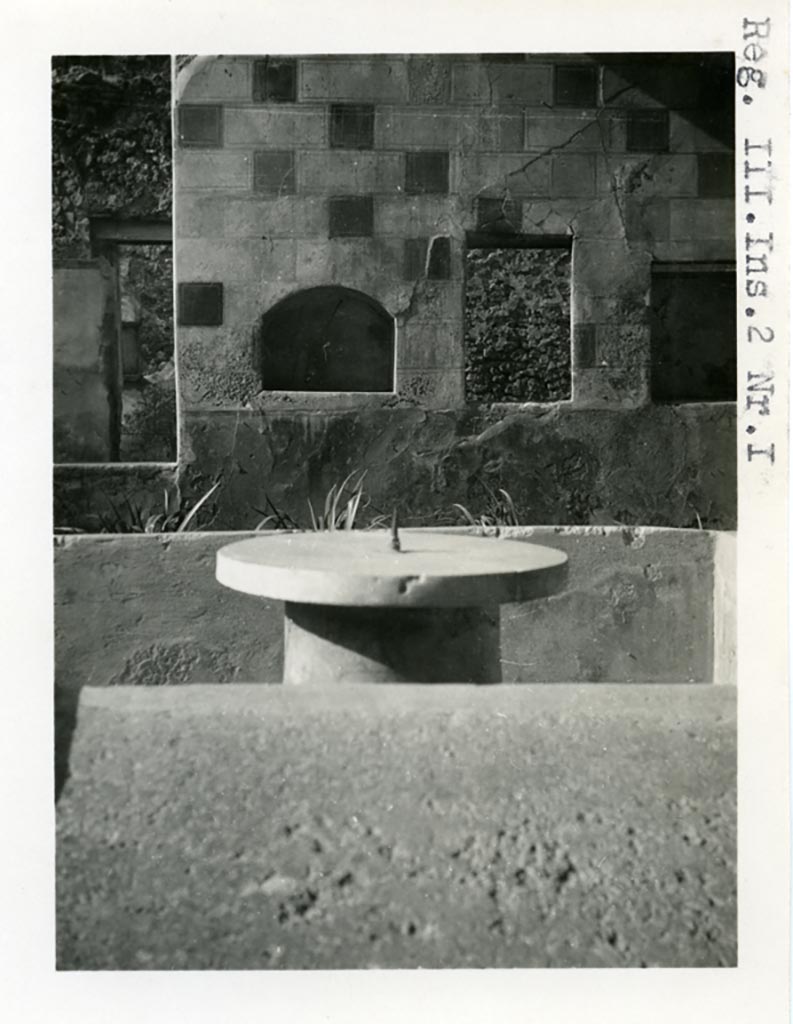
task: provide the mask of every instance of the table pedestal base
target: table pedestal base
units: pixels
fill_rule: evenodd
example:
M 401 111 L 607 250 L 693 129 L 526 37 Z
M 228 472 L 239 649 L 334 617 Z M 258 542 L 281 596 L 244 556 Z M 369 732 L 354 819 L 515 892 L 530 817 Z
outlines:
M 358 682 L 496 683 L 501 681 L 500 656 L 500 607 L 448 608 L 341 607 L 286 602 L 285 607 L 285 637 L 283 683 L 291 685 L 331 685 L 335 683 Z

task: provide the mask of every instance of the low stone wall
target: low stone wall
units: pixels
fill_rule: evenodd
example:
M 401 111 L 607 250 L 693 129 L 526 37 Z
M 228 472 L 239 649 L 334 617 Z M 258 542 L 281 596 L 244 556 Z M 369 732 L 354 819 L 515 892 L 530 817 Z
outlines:
M 247 534 L 189 533 L 164 535 L 79 535 L 55 538 L 55 617 L 57 682 L 62 691 L 117 684 L 157 685 L 202 682 L 279 682 L 282 656 L 282 610 L 279 602 L 249 597 L 218 585 L 213 574 L 216 549 Z M 507 536 L 565 550 L 571 562 L 566 591 L 551 598 L 502 608 L 502 652 L 504 680 L 508 682 L 730 682 L 730 659 L 719 661 L 725 675 L 714 677 L 714 636 L 732 651 L 729 621 L 714 623 L 714 592 L 723 610 L 734 583 L 728 574 L 718 578 L 713 569 L 717 535 L 706 531 L 603 527 L 515 527 L 501 531 Z
M 306 526 L 308 499 L 321 506 L 330 487 L 341 482 L 351 470 L 366 471 L 365 489 L 375 507 L 388 513 L 397 504 L 404 525 L 440 525 L 453 519 L 452 503 L 461 502 L 477 516 L 486 510 L 492 491 L 508 490 L 523 521 L 556 525 L 618 524 L 732 530 L 736 524 L 735 405 L 726 403 L 652 406 L 634 410 L 580 409 L 566 403 L 545 406 L 437 411 L 406 407 L 324 412 L 293 406 L 279 411 L 258 410 L 187 412 L 182 416 L 181 461 L 183 492 L 200 495 L 217 473 L 223 476 L 214 528 L 240 530 L 255 528 L 268 499 Z

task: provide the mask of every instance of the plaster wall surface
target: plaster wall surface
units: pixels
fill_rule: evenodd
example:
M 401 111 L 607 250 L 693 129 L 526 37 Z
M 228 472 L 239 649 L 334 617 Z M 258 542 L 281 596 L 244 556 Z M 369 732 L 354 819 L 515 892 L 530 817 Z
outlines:
M 240 538 L 241 534 L 186 534 L 182 535 L 84 536 L 57 538 L 55 549 L 56 686 L 64 693 L 74 693 L 84 685 L 177 685 L 187 683 L 280 682 L 283 652 L 283 616 L 279 602 L 246 596 L 221 586 L 214 578 L 215 553 L 220 546 Z M 647 529 L 538 527 L 505 529 L 504 535 L 557 548 L 569 555 L 568 587 L 552 598 L 502 607 L 502 675 L 506 682 L 712 682 L 714 628 L 720 628 L 720 643 L 727 643 L 726 626 L 714 627 L 713 533 Z
M 54 437 L 56 462 L 109 461 L 118 457 L 121 417 L 121 379 L 115 281 L 110 265 L 97 260 L 61 262 L 54 267 L 53 278 L 54 336 Z
M 641 410 L 584 410 L 566 403 L 544 408 L 440 411 L 408 406 L 329 413 L 311 410 L 312 396 L 285 396 L 280 410 L 224 411 L 186 414 L 182 448 L 184 489 L 199 494 L 206 480 L 220 472 L 225 483 L 218 497 L 218 525 L 242 530 L 257 525 L 268 498 L 302 525 L 308 525 L 307 498 L 321 507 L 328 491 L 352 470 L 367 472 L 364 484 L 374 510 L 389 515 L 395 505 L 405 526 L 455 521 L 452 504 L 459 501 L 476 516 L 486 511 L 490 491 L 508 490 L 524 523 L 657 525 L 735 529 L 736 462 L 734 453 L 735 412 L 732 404 L 654 406 Z
M 179 104 L 222 108 L 223 136 L 208 149 L 191 144 L 176 148 L 177 272 L 180 280 L 223 280 L 228 305 L 221 328 L 186 327 L 180 332 L 185 406 L 194 409 L 220 404 L 244 405 L 257 394 L 267 401 L 251 350 L 261 315 L 282 296 L 319 283 L 359 288 L 383 304 L 399 327 L 429 325 L 438 318 L 438 302 L 455 328 L 456 351 L 437 364 L 431 330 L 411 347 L 408 361 L 398 359 L 397 394 L 412 393 L 421 379 L 423 406 L 446 407 L 464 403 L 458 367 L 463 364 L 462 254 L 468 233 L 482 229 L 482 202 L 510 207 L 512 222 L 496 229 L 535 239 L 567 237 L 573 246 L 573 323 L 624 331 L 619 350 L 589 362 L 573 340 L 573 400 L 608 407 L 642 406 L 648 401 L 649 334 L 646 328 L 650 265 L 653 260 L 734 260 L 734 202 L 728 193 L 714 199 L 699 169 L 698 155 L 732 149 L 728 88 L 721 94 L 712 84 L 728 68 L 722 58 L 704 55 L 626 64 L 604 55 L 525 56 L 507 63 L 495 55 L 464 55 L 295 58 L 296 91 L 290 100 L 263 100 L 252 89 L 255 57 L 222 57 L 183 75 Z M 375 210 L 372 236 L 336 240 L 328 237 L 328 199 L 343 194 L 370 195 Z M 423 274 L 405 276 L 404 246 L 413 239 L 439 237 L 451 240 L 449 280 L 429 282 Z M 372 105 L 372 136 L 360 145 L 333 147 L 332 105 L 353 102 Z M 448 177 L 425 194 L 412 194 L 405 162 L 424 151 L 448 154 Z M 294 163 L 294 188 L 260 188 L 253 174 L 255 155 L 288 151 Z M 576 106 L 558 95 L 553 79 L 559 67 L 572 63 L 593 71 L 593 95 Z M 631 118 L 649 109 L 667 118 L 659 153 L 630 141 Z
M 228 482 L 217 526 L 244 529 L 252 495 L 263 490 L 293 513 L 338 471 L 366 467 L 382 481 L 385 505 L 399 492 L 413 511 L 437 513 L 446 497 L 470 503 L 494 445 L 497 485 L 526 493 L 540 484 L 541 494 L 530 505 L 529 521 L 588 523 L 605 514 L 611 521 L 735 528 L 734 409 L 731 403 L 656 405 L 651 400 L 650 274 L 655 263 L 735 262 L 733 178 L 715 181 L 704 163 L 733 152 L 728 65 L 722 54 L 631 61 L 602 55 L 523 55 L 521 60 L 469 55 L 295 58 L 295 93 L 288 101 L 256 97 L 256 57 L 218 57 L 182 74 L 177 106 L 218 109 L 223 131 L 211 146 L 177 145 L 175 160 L 175 251 L 177 280 L 223 283 L 222 323 L 212 326 L 180 325 L 177 332 L 180 391 L 182 474 L 187 489 L 225 467 Z M 488 244 L 518 238 L 531 245 L 564 244 L 571 246 L 570 401 L 500 412 L 473 403 L 465 384 L 465 250 L 484 232 Z M 285 297 L 322 284 L 357 289 L 372 297 L 395 319 L 395 389 L 393 394 L 275 392 L 263 385 L 260 326 L 263 315 Z M 330 237 L 330 202 L 337 196 L 366 196 L 372 201 L 372 232 L 368 237 Z M 350 102 L 372 105 L 372 135 L 362 148 L 333 146 L 333 108 Z M 426 152 L 448 155 L 448 179 L 425 194 L 413 194 L 407 163 Z M 570 63 L 593 70 L 594 92 L 577 107 L 562 99 L 555 76 Z M 637 148 L 635 117 L 655 117 L 663 132 L 659 150 Z M 293 169 L 278 189 L 253 173 L 262 153 Z M 433 239 L 442 239 L 449 258 L 438 277 L 415 254 Z
M 254 686 L 122 687 L 83 690 L 68 782 L 58 807 L 57 965 L 62 970 L 566 967 L 716 967 L 736 964 L 735 691 L 727 687 L 657 686 L 435 687 L 400 685 L 312 690 Z

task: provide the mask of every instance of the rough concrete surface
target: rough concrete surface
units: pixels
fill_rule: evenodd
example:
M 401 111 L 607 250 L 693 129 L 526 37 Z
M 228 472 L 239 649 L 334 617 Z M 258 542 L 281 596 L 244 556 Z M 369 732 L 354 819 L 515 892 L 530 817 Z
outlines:
M 251 686 L 83 689 L 71 773 L 58 812 L 58 966 L 62 969 L 267 969 L 400 967 L 727 966 L 736 964 L 735 793 L 735 692 L 732 688 L 643 686 L 469 687 L 341 687 L 330 692 Z

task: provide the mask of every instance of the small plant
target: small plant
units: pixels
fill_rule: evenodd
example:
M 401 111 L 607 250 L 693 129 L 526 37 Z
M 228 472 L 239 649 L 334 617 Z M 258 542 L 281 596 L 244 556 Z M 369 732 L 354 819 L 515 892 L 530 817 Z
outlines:
M 99 518 L 103 532 L 116 533 L 143 533 L 184 532 L 196 526 L 198 514 L 221 485 L 221 479 L 217 479 L 207 491 L 190 507 L 182 498 L 176 498 L 164 488 L 163 493 L 162 509 L 155 511 L 149 506 L 141 506 L 126 495 L 118 506 L 105 494 L 111 513 L 99 513 Z
M 327 493 L 322 510 L 317 513 L 311 500 L 307 499 L 310 521 L 310 529 L 316 532 L 324 531 L 349 530 L 360 528 L 360 513 L 372 504 L 363 489 L 363 482 L 367 472 L 354 470 L 339 484 L 334 484 Z M 265 500 L 267 510 L 254 508 L 263 517 L 255 528 L 257 531 L 271 529 L 300 530 L 304 528 L 288 513 L 278 508 L 268 496 Z M 366 525 L 366 529 L 385 528 L 390 522 L 390 517 L 378 512 Z M 357 482 L 352 483 L 357 474 Z
M 518 515 L 512 496 L 505 489 L 501 488 L 496 492 L 484 485 L 488 493 L 488 501 L 485 511 L 478 516 L 474 516 L 464 505 L 455 502 L 453 506 L 469 525 L 486 527 L 503 526 L 516 526 L 521 524 Z
M 363 494 L 363 482 L 365 470 L 360 476 L 356 485 L 351 484 L 356 471 L 352 471 L 343 481 L 340 486 L 335 484 L 330 489 L 326 495 L 323 512 L 317 515 L 309 497 L 308 503 L 313 531 L 331 531 L 343 529 L 350 530 L 354 528 L 356 518 Z M 345 490 L 350 487 L 349 496 L 344 500 Z

